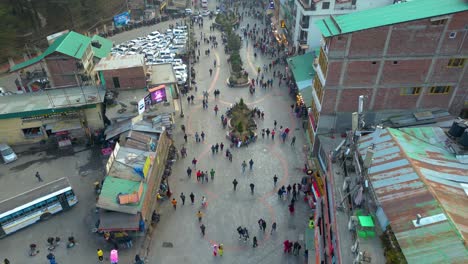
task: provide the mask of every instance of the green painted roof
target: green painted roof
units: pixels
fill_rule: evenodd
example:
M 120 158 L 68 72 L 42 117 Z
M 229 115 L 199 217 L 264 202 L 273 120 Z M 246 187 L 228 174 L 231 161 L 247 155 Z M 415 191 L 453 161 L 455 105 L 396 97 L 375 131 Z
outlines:
M 331 17 L 315 22 L 324 37 L 328 37 L 373 28 L 400 23 L 427 18 L 445 15 L 464 11 L 468 11 L 468 4 L 463 0 L 408 0 L 408 2 L 390 5 L 378 8 L 352 13 L 345 15 Z
M 42 54 L 32 59 L 18 64 L 10 68 L 11 72 L 19 70 L 37 63 L 52 53 L 57 52 L 79 59 L 83 57 L 85 51 L 90 44 L 92 40 L 98 40 L 101 44 L 101 48 L 97 48 L 93 47 L 93 52 L 95 57 L 101 58 L 105 57 L 109 54 L 113 44 L 111 41 L 96 35 L 91 38 L 81 34 L 72 31 L 56 39 Z
M 143 201 L 147 190 L 147 184 L 143 183 L 144 190 L 142 194 L 142 199 L 138 203 L 121 205 L 117 201 L 117 196 L 120 194 L 130 194 L 138 191 L 140 185 L 140 181 L 133 181 L 114 177 L 110 176 L 106 176 L 99 197 L 97 204 L 97 207 L 102 208 L 108 210 L 131 214 L 135 214 L 141 211 L 143 205 Z
M 92 47 L 95 58 L 96 57 L 101 59 L 107 57 L 111 51 L 111 50 L 113 46 L 113 42 L 109 40 L 98 35 L 94 35 L 91 39 L 91 41 L 93 41 L 98 40 L 101 45 L 101 47 L 100 48 Z
M 299 86 L 305 86 L 303 87 L 299 87 L 299 89 L 304 88 L 308 85 L 312 85 L 312 80 L 315 76 L 315 71 L 313 68 L 313 61 L 315 58 L 315 52 L 309 52 L 302 55 L 291 57 L 287 59 L 289 67 L 293 74 L 296 82 Z M 302 85 L 301 82 L 307 82 L 306 86 Z

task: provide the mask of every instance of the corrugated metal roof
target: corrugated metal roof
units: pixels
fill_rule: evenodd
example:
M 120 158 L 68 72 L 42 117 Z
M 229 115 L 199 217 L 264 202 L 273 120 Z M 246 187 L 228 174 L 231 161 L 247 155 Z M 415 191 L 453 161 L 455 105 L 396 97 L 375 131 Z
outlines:
M 116 201 L 118 201 L 117 196 L 120 194 L 130 194 L 134 192 L 138 192 L 140 185 L 140 181 L 134 181 L 123 179 L 118 178 L 110 176 L 106 176 L 96 206 L 103 209 L 124 213 L 131 214 L 136 214 L 141 211 L 143 204 L 143 198 L 138 203 L 121 205 Z M 144 198 L 147 190 L 147 184 L 143 183 L 144 190 L 142 196 Z
M 468 10 L 468 4 L 463 0 L 408 0 L 407 2 L 356 12 L 345 15 L 331 17 L 315 22 L 324 37 L 328 37 L 373 28 L 400 23 L 427 18 L 445 15 Z
M 113 42 L 109 40 L 98 35 L 94 35 L 91 39 L 91 41 L 98 41 L 101 46 L 100 48 L 99 48 L 92 46 L 94 56 L 101 59 L 107 57 L 111 51 L 111 50 L 113 46 Z
M 360 140 L 359 150 L 364 159 L 369 146 L 374 145 L 375 152 L 372 164 L 368 171 L 368 175 L 377 197 L 388 219 L 403 252 L 409 263 L 461 263 L 468 259 L 468 254 L 464 244 L 468 235 L 468 198 L 459 182 L 468 182 L 468 166 L 458 162 L 454 155 L 445 147 L 445 143 L 448 138 L 441 128 L 433 127 L 394 129 L 388 128 L 382 131 L 379 137 L 374 140 L 374 134 L 367 135 Z M 424 218 L 444 213 L 448 219 L 419 227 L 415 227 L 412 221 L 416 219 L 418 213 Z
M 104 58 L 100 60 L 100 62 L 95 66 L 94 70 L 97 71 L 101 71 L 121 69 L 138 67 L 142 67 L 145 65 L 144 56 L 145 55 L 139 54 L 136 54 L 132 55 L 111 55 Z
M 288 65 L 294 76 L 294 78 L 297 84 L 299 89 L 301 90 L 306 87 L 312 85 L 312 80 L 315 76 L 316 72 L 313 68 L 313 62 L 316 56 L 314 51 L 301 55 L 290 57 L 287 60 Z M 300 83 L 305 82 L 304 85 Z
M 134 181 L 139 181 L 143 179 L 142 174 L 137 173 L 137 170 L 143 170 L 144 165 L 148 156 L 152 154 L 151 152 L 121 146 L 116 155 L 115 159 L 112 164 L 108 174 L 118 178 Z
M 73 57 L 77 59 L 81 59 L 88 46 L 89 46 L 92 40 L 97 40 L 101 44 L 101 48 L 92 47 L 93 51 L 95 57 L 101 58 L 105 57 L 109 54 L 111 50 L 113 45 L 111 41 L 96 35 L 91 38 L 81 34 L 71 31 L 61 36 L 50 45 L 43 53 L 36 57 L 24 62 L 18 64 L 13 66 L 10 70 L 11 72 L 19 70 L 30 66 L 37 63 L 52 53 L 57 52 Z

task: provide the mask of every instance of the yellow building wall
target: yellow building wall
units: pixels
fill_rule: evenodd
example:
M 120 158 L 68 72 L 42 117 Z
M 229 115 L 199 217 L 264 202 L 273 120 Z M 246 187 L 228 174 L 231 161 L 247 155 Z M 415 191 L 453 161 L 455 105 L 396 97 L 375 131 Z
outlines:
M 10 144 L 12 145 L 36 143 L 48 138 L 44 130 L 43 135 L 31 138 L 26 138 L 23 133 L 21 129 L 37 127 L 43 126 L 41 121 L 27 122 L 23 122 L 21 118 L 12 118 L 10 119 L 0 119 L 0 142 Z
M 48 137 L 44 128 L 42 120 L 24 122 L 21 118 L 12 118 L 8 119 L 0 119 L 0 143 L 6 143 L 12 145 L 28 144 L 37 143 L 43 140 L 47 140 Z M 83 111 L 82 114 L 86 119 L 88 126 L 92 131 L 104 128 L 104 122 L 102 116 L 102 104 L 97 104 L 96 107 L 80 110 L 77 111 Z M 31 128 L 35 127 L 41 127 L 42 131 L 42 136 L 32 137 L 29 138 L 24 135 L 22 129 Z
M 102 115 L 102 109 L 103 105 L 101 104 L 97 104 L 95 108 L 84 109 L 84 114 L 86 118 L 87 124 L 91 131 L 92 131 L 105 128 L 104 127 L 104 121 Z

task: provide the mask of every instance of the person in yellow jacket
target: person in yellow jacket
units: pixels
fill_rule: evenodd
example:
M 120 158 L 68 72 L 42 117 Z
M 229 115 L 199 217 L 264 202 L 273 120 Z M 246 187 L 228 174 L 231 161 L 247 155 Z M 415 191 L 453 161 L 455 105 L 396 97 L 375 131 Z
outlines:
M 103 262 L 103 256 L 104 254 L 102 249 L 97 249 L 97 254 L 99 262 Z
M 220 244 L 218 248 L 218 252 L 219 256 L 223 256 L 223 252 L 224 248 L 223 249 L 223 244 Z

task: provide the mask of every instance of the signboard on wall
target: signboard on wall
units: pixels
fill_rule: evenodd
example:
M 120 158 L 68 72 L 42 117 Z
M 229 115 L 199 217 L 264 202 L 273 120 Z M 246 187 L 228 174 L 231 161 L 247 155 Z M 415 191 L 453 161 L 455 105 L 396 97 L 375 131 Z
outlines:
M 138 113 L 140 114 L 144 113 L 146 107 L 145 103 L 145 99 L 143 97 L 138 103 Z
M 165 89 L 165 85 L 160 85 L 149 89 L 150 94 L 151 96 L 151 100 L 153 104 L 162 102 L 167 101 L 166 91 Z
M 124 26 L 128 24 L 130 20 L 130 14 L 129 12 L 125 12 L 114 16 L 114 23 L 115 27 L 117 27 Z

